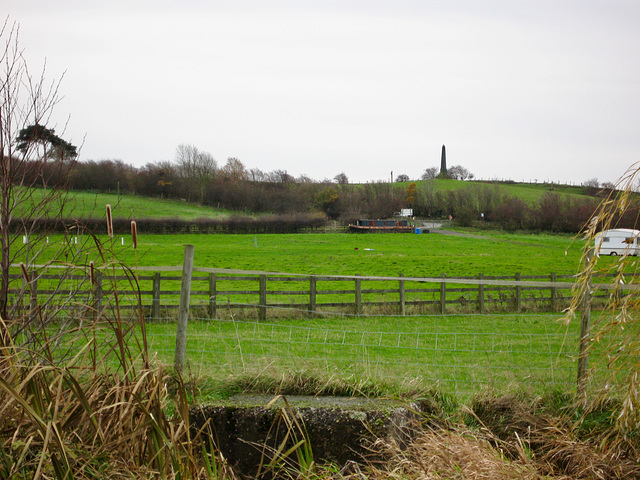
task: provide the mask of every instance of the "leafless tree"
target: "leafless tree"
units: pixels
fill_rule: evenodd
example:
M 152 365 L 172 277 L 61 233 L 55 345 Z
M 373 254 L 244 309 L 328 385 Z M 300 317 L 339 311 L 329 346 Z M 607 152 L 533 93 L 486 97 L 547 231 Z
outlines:
M 200 151 L 193 145 L 182 144 L 177 147 L 175 158 L 179 174 L 183 177 L 187 184 L 196 188 L 199 193 L 199 201 L 203 204 L 206 188 L 214 179 L 218 170 L 217 163 L 213 156 L 209 153 Z
M 0 316 L 2 320 L 0 334 L 0 343 L 5 344 L 10 338 L 10 333 L 18 320 L 14 316 L 19 301 L 10 301 L 9 292 L 14 288 L 24 294 L 24 289 L 12 287 L 17 282 L 10 277 L 10 268 L 19 258 L 24 264 L 23 273 L 27 283 L 36 279 L 28 277 L 32 274 L 31 264 L 37 257 L 43 235 L 41 225 L 44 220 L 61 219 L 65 206 L 63 199 L 65 191 L 61 182 L 65 180 L 77 154 L 76 148 L 56 135 L 53 129 L 48 127 L 55 107 L 60 101 L 59 88 L 63 78 L 50 82 L 46 80 L 46 67 L 37 75 L 32 75 L 19 44 L 19 26 L 7 18 L 0 30 Z
M 592 178 L 587 180 L 586 180 L 583 185 L 586 187 L 590 187 L 596 189 L 600 187 L 600 184 L 597 178 Z
M 334 177 L 335 182 L 339 184 L 348 184 L 349 182 L 347 175 L 343 172 L 338 174 Z
M 270 179 L 273 183 L 292 183 L 295 179 L 285 170 L 275 170 L 269 175 Z
M 447 172 L 450 177 L 457 180 L 462 180 L 473 179 L 474 175 L 465 168 L 459 165 L 456 165 L 448 168 Z
M 423 180 L 435 179 L 438 175 L 439 171 L 437 167 L 430 167 L 425 170 L 422 175 L 421 178 Z
M 297 178 L 295 179 L 296 183 L 305 184 L 312 184 L 316 182 L 312 179 L 312 178 L 307 175 L 303 174 L 302 174 Z
M 256 182 L 260 182 L 264 181 L 267 176 L 263 171 L 257 168 L 252 168 L 249 172 L 249 177 L 251 181 Z

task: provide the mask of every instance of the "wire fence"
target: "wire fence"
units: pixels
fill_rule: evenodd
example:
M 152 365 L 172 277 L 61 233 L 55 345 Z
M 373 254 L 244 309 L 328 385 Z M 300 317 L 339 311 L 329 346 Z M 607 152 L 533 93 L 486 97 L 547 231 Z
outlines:
M 285 372 L 310 374 L 322 378 L 335 378 L 359 381 L 370 380 L 405 387 L 416 384 L 460 396 L 472 395 L 486 389 L 505 390 L 512 386 L 530 386 L 538 390 L 572 387 L 576 380 L 576 363 L 579 329 L 577 325 L 559 322 L 559 314 L 510 314 L 490 315 L 470 314 L 398 316 L 335 314 L 293 319 L 290 311 L 286 319 L 269 322 L 231 319 L 189 318 L 186 348 L 187 365 L 193 372 L 215 378 L 227 378 L 232 375 L 281 377 Z M 176 343 L 175 322 L 169 319 L 148 324 L 149 349 L 161 361 L 171 363 Z

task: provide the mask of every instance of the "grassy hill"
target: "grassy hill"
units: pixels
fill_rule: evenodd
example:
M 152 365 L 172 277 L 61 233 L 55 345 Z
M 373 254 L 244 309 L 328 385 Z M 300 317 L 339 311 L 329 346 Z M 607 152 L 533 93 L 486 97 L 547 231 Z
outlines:
M 541 183 L 516 183 L 496 182 L 474 181 L 464 181 L 448 179 L 436 179 L 432 180 L 421 180 L 415 182 L 418 186 L 427 182 L 433 182 L 433 187 L 435 191 L 453 191 L 463 189 L 471 190 L 482 188 L 492 188 L 500 192 L 513 197 L 517 197 L 529 204 L 536 203 L 546 192 L 552 192 L 573 197 L 590 197 L 587 193 L 587 188 L 580 186 L 576 186 Z M 411 182 L 400 182 L 396 185 L 401 185 L 406 188 Z
M 156 198 L 125 194 L 123 195 L 104 193 L 80 192 L 70 192 L 61 206 L 64 218 L 101 218 L 105 216 L 106 204 L 111 205 L 114 217 L 132 219 L 145 218 L 171 218 L 178 217 L 184 220 L 191 220 L 199 218 L 220 218 L 228 216 L 234 212 L 227 210 L 192 203 L 177 199 Z M 35 190 L 31 201 L 39 201 L 42 197 L 41 190 Z M 24 215 L 28 210 L 24 208 L 16 212 L 17 216 Z M 22 206 L 26 207 L 28 202 Z

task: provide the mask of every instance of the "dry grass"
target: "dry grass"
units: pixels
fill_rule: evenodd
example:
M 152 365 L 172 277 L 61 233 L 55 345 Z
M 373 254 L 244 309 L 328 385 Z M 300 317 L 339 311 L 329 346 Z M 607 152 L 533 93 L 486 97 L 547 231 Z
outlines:
M 397 444 L 381 441 L 375 446 L 391 455 L 389 459 L 384 465 L 371 467 L 370 474 L 375 478 L 420 479 L 492 479 L 496 480 L 521 479 L 533 479 L 544 478 L 537 473 L 535 466 L 525 460 L 511 461 L 491 442 L 478 433 L 463 427 L 448 430 L 442 429 L 428 431 L 417 437 L 406 451 L 399 450 Z
M 0 346 L 0 479 L 178 478 L 182 479 L 233 478 L 233 473 L 219 456 L 209 451 L 210 441 L 200 432 L 190 432 L 187 389 L 179 376 L 169 377 L 160 366 L 152 366 L 147 354 L 144 318 L 124 319 L 120 312 L 121 298 L 111 249 L 103 247 L 96 242 L 112 279 L 102 307 L 98 308 L 91 302 L 78 310 L 85 313 L 82 318 L 62 321 L 43 314 L 46 310 L 32 304 L 23 317 L 13 316 L 10 326 L 0 320 L 2 331 L 11 332 L 11 341 Z M 136 277 L 131 271 L 126 288 L 139 291 Z M 173 384 L 172 395 L 167 384 Z M 25 281 L 30 281 L 25 268 Z M 135 338 L 143 339 L 139 345 Z
M 553 412 L 542 399 L 521 400 L 513 396 L 495 398 L 488 398 L 477 400 L 471 413 L 494 444 L 500 447 L 507 457 L 519 461 L 526 458 L 537 467 L 539 473 L 546 476 L 566 478 L 602 479 L 640 478 L 640 452 L 637 443 L 630 442 L 609 429 L 603 429 L 599 432 L 583 430 L 584 423 L 574 421 L 578 418 L 584 421 L 586 412 L 581 412 L 572 408 L 570 403 L 564 405 L 566 412 Z
M 134 377 L 47 365 L 33 364 L 25 360 L 24 352 L 15 349 L 9 356 L 5 350 L 0 376 L 0 478 L 125 478 L 148 477 L 171 478 L 201 478 L 206 472 L 204 441 L 199 438 L 190 438 L 189 423 L 183 394 L 171 399 L 167 391 L 167 379 L 160 368 L 140 370 Z M 175 414 L 171 417 L 166 414 L 169 400 L 176 402 Z
M 638 227 L 637 208 L 639 198 L 637 194 L 640 177 L 640 162 L 630 168 L 619 181 L 614 191 L 601 203 L 591 220 L 585 227 L 583 232 L 587 240 L 583 253 L 583 264 L 567 315 L 567 321 L 575 321 L 583 308 L 583 299 L 588 298 L 592 290 L 592 279 L 596 274 L 614 274 L 614 287 L 599 321 L 593 323 L 585 336 L 587 346 L 585 350 L 586 354 L 592 349 L 604 350 L 605 354 L 599 356 L 605 360 L 601 364 L 592 363 L 583 378 L 584 392 L 583 405 L 587 405 L 615 398 L 622 398 L 621 409 L 616 422 L 617 428 L 629 435 L 640 427 L 640 342 L 636 333 L 640 318 L 640 296 L 634 288 L 638 286 L 639 264 L 636 257 L 621 255 L 616 262 L 602 262 L 594 240 L 600 231 L 621 227 Z M 604 382 L 596 384 L 595 378 L 605 378 Z M 598 394 L 586 396 L 587 389 Z

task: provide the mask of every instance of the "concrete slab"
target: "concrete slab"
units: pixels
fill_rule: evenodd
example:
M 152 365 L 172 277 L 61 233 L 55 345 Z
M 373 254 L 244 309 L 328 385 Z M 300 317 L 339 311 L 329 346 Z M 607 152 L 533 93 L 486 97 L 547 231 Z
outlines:
M 262 465 L 268 464 L 279 446 L 286 440 L 286 450 L 300 440 L 307 439 L 316 462 L 329 462 L 341 466 L 351 462 L 362 463 L 371 457 L 372 453 L 368 447 L 378 438 L 394 438 L 401 444 L 407 442 L 425 419 L 431 407 L 425 402 L 406 403 L 393 400 L 352 397 L 323 397 L 291 396 L 275 398 L 268 395 L 238 395 L 220 404 L 199 406 L 191 408 L 191 420 L 193 433 L 201 429 L 212 438 L 215 446 L 236 470 L 243 475 L 255 478 Z M 290 459 L 295 465 L 295 452 Z M 302 425 L 303 433 L 296 425 Z

